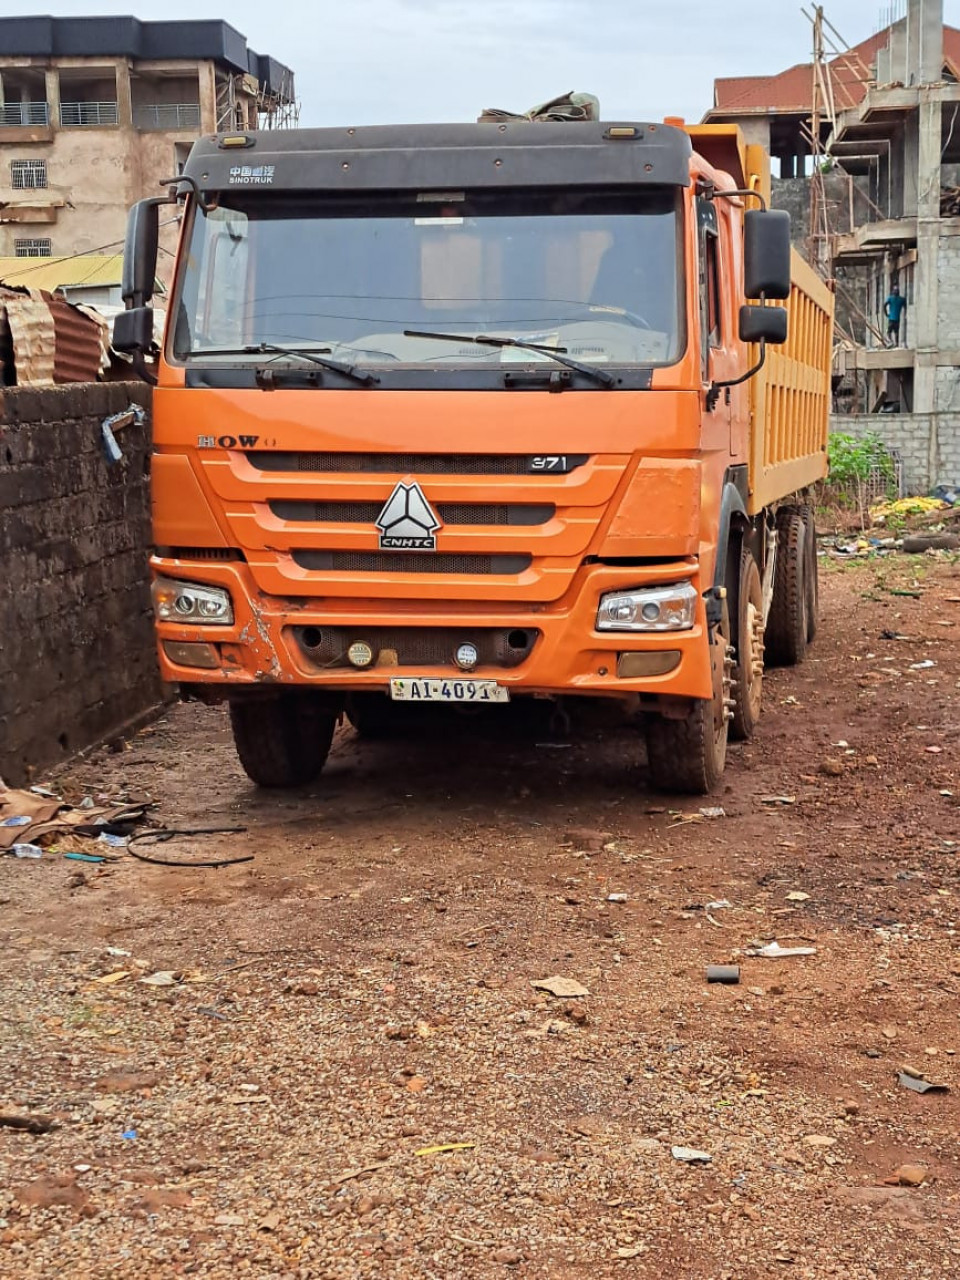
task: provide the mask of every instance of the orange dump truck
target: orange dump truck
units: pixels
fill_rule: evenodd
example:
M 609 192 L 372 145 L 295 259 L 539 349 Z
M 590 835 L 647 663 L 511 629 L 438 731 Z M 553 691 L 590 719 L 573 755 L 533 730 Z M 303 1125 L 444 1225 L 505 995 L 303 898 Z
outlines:
M 799 662 L 816 626 L 816 560 L 812 517 L 803 492 L 825 474 L 833 295 L 790 248 L 788 215 L 767 209 L 769 158 L 731 127 L 642 123 L 512 122 L 223 134 L 200 139 L 165 201 L 179 206 L 182 230 L 163 347 L 149 366 L 159 198 L 131 210 L 116 344 L 155 385 L 153 462 L 154 596 L 161 673 L 191 696 L 228 699 L 238 755 L 250 778 L 265 787 L 304 784 L 321 770 L 340 714 L 369 731 L 414 703 L 498 703 L 524 696 L 621 698 L 644 716 L 651 780 L 660 789 L 709 792 L 722 773 L 728 736 L 749 737 L 759 717 L 764 661 Z

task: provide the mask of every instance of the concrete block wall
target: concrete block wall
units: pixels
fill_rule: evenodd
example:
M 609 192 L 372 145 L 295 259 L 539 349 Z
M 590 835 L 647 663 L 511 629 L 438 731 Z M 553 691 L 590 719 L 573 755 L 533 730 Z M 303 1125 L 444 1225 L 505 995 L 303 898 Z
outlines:
M 831 415 L 830 430 L 860 437 L 873 431 L 889 448 L 898 450 L 902 459 L 906 493 L 923 494 L 939 483 L 954 485 L 960 483 L 960 412 L 940 412 L 931 414 L 895 415 L 891 414 Z
M 148 581 L 150 424 L 127 426 L 117 436 L 124 455 L 122 462 L 109 467 L 102 451 L 101 420 L 133 403 L 149 406 L 149 387 L 139 384 L 73 384 L 49 388 L 19 387 L 0 389 L 0 776 L 10 785 L 26 782 L 44 768 L 125 728 L 162 700 L 154 650 Z
M 937 293 L 937 333 L 939 346 L 943 349 L 960 348 L 960 306 L 957 301 L 960 296 L 960 234 L 946 234 L 942 232 L 939 241 L 937 257 L 937 266 L 939 286 Z

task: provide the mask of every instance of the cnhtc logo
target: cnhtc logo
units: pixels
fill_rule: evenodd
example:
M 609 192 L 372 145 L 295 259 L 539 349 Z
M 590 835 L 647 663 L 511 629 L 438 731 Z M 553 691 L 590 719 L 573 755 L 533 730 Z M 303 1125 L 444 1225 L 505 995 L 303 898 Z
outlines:
M 441 525 L 418 483 L 401 481 L 397 484 L 380 513 L 374 525 L 380 532 L 380 549 L 436 550 L 436 539 L 434 535 Z

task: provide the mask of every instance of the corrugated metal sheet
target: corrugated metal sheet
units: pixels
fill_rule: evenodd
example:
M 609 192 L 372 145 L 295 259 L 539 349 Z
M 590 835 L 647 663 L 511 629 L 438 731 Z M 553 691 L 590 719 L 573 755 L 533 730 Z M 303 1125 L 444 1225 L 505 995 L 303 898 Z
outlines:
M 48 297 L 48 307 L 53 319 L 55 338 L 55 347 L 53 377 L 56 383 L 95 381 L 109 362 L 108 350 L 105 346 L 109 341 L 106 321 L 59 299 Z
M 55 331 L 53 317 L 43 298 L 21 295 L 6 298 L 6 314 L 12 337 L 17 385 L 51 384 L 54 380 Z
M 103 318 L 39 290 L 24 291 L 0 287 L 0 310 L 4 323 L 0 327 L 9 338 L 3 342 L 3 373 L 7 381 L 25 385 L 96 381 L 109 362 L 109 336 L 107 323 Z
M 121 284 L 123 254 L 99 255 L 90 254 L 68 257 L 30 258 L 0 257 L 0 283 L 8 285 L 52 292 L 61 287 L 75 286 L 102 287 L 117 286 Z

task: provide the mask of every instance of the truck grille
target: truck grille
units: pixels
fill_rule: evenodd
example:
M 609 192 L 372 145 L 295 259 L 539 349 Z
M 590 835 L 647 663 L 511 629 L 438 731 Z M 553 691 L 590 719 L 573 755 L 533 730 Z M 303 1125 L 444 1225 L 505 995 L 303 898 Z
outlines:
M 530 567 L 532 556 L 524 554 L 480 554 L 408 553 L 296 550 L 292 552 L 293 561 L 302 568 L 315 571 L 386 574 L 517 575 Z
M 544 524 L 554 516 L 556 508 L 553 504 L 530 504 L 442 503 L 435 504 L 441 523 L 450 526 L 535 526 Z M 272 514 L 285 521 L 333 524 L 374 524 L 383 508 L 383 503 L 356 501 L 351 502 L 329 501 L 276 500 L 269 503 Z
M 266 472 L 292 472 L 369 473 L 392 476 L 409 473 L 427 475 L 550 475 L 567 474 L 588 462 L 588 455 L 566 455 L 562 463 L 552 468 L 534 468 L 532 455 L 507 455 L 329 452 L 303 453 L 276 451 L 252 451 L 244 455 L 255 469 Z
M 200 465 L 229 529 L 228 541 L 244 550 L 251 575 L 262 592 L 282 597 L 414 601 L 466 601 L 491 600 L 527 607 L 561 599 L 593 546 L 623 476 L 630 455 L 601 453 L 599 436 L 593 453 L 538 453 L 546 428 L 533 437 L 510 433 L 511 452 L 496 452 L 493 431 L 474 428 L 459 435 L 455 424 L 439 438 L 400 434 L 401 451 L 389 452 L 390 440 L 363 427 L 360 417 L 355 451 L 346 442 L 319 434 L 303 436 L 307 448 L 241 450 L 214 450 L 201 454 Z M 434 540 L 378 534 L 377 521 L 400 482 L 406 488 L 415 477 L 438 524 Z

